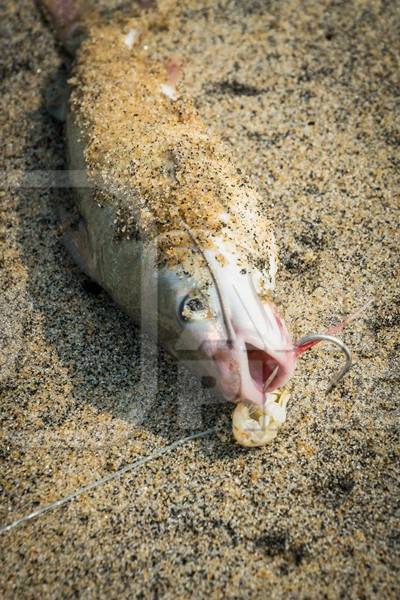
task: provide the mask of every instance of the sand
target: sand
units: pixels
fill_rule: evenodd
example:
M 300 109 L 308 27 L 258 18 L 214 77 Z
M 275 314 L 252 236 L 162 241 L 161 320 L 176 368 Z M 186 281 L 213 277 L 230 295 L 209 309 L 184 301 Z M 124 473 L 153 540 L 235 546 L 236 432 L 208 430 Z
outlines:
M 398 71 L 400 10 L 397 2 L 262 1 L 182 2 L 175 42 L 184 56 L 197 107 L 210 128 L 231 146 L 234 159 L 263 197 L 266 209 L 275 223 L 280 252 L 277 300 L 296 337 L 326 328 L 371 299 L 372 306 L 342 334 L 354 353 L 355 366 L 339 387 L 326 397 L 324 391 L 341 358 L 322 346 L 304 356 L 289 387 L 292 394 L 287 421 L 273 445 L 250 451 L 236 446 L 229 431 L 232 407 L 215 397 L 161 351 L 158 356 L 158 391 L 154 400 L 150 388 L 155 363 L 149 345 L 105 293 L 81 274 L 63 247 L 56 209 L 69 190 L 34 184 L 30 171 L 64 169 L 63 128 L 45 110 L 47 92 L 64 62 L 47 27 L 29 1 L 6 1 L 1 10 L 1 263 L 1 352 L 2 484 L 1 524 L 6 524 L 189 433 L 217 425 L 218 434 L 193 442 L 2 536 L 1 590 L 4 598 L 190 598 L 397 598 L 398 538 L 395 515 L 398 498 L 397 452 L 398 448 L 398 340 L 399 318 L 396 217 L 399 187 Z

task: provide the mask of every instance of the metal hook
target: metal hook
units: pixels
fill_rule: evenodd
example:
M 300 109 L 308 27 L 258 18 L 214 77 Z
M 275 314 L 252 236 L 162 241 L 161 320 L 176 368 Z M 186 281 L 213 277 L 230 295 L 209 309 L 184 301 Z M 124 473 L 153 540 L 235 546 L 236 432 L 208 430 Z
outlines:
M 337 338 L 333 336 L 326 334 L 311 334 L 304 337 L 299 340 L 298 344 L 301 345 L 314 341 L 326 341 L 334 344 L 343 352 L 346 357 L 346 363 L 334 378 L 330 382 L 325 394 L 328 394 L 339 382 L 350 369 L 352 365 L 352 355 L 350 350 L 344 342 Z

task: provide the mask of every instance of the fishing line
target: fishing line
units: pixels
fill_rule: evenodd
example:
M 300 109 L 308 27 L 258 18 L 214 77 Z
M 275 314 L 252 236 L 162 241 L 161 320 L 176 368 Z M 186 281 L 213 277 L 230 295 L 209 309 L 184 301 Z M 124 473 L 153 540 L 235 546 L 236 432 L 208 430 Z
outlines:
M 216 433 L 216 428 L 214 427 L 204 431 L 192 434 L 173 443 L 163 447 L 153 453 L 130 464 L 100 479 L 79 488 L 70 494 L 46 506 L 40 508 L 7 525 L 0 528 L 0 534 L 5 533 L 52 510 L 62 506 L 70 502 L 85 493 L 93 490 L 111 481 L 121 477 L 127 472 L 136 470 L 143 465 L 168 453 L 187 442 L 200 438 L 203 438 Z
M 46 506 L 40 508 L 7 525 L 0 527 L 0 534 L 10 531 L 17 527 L 46 513 L 62 506 L 72 501 L 85 493 L 93 490 L 113 480 L 123 476 L 127 472 L 132 471 L 151 461 L 156 459 L 170 452 L 180 446 L 192 440 L 209 436 L 216 432 L 216 428 L 211 428 L 207 430 L 190 435 L 162 448 L 150 455 L 134 462 L 107 476 L 79 488 L 70 494 Z M 189 227 L 182 220 L 182 224 L 204 259 L 215 286 L 226 331 L 228 338 L 228 343 L 235 339 L 235 333 L 228 318 L 226 308 L 221 293 L 217 277 L 206 255 L 201 248 Z

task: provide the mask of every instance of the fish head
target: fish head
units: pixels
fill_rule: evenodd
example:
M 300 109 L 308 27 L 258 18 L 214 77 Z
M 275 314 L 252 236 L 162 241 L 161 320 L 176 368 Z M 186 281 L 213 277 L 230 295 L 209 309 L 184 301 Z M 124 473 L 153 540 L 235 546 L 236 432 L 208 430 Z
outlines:
M 190 273 L 167 269 L 162 276 L 164 283 L 159 309 L 162 322 L 170 324 L 164 330 L 164 338 L 171 353 L 192 370 L 213 380 L 226 399 L 235 402 L 244 401 L 256 405 L 263 405 L 266 395 L 284 385 L 291 377 L 295 367 L 296 355 L 291 338 L 285 323 L 267 292 L 272 287 L 275 273 L 275 263 L 271 261 L 267 279 L 264 272 L 243 269 L 229 252 L 224 252 L 222 261 L 220 252 L 204 250 L 200 264 Z
M 270 291 L 259 285 L 265 282 L 263 274 L 256 270 L 239 269 L 233 262 L 222 267 L 216 263 L 215 268 L 217 283 L 222 301 L 225 305 L 226 319 L 229 323 L 230 341 L 221 351 L 214 353 L 213 358 L 219 374 L 218 385 L 226 397 L 234 401 L 242 401 L 261 406 L 265 402 L 266 393 L 270 393 L 286 384 L 294 372 L 296 360 L 295 350 L 287 327 L 274 302 L 272 301 Z M 230 372 L 237 372 L 238 386 L 232 389 Z

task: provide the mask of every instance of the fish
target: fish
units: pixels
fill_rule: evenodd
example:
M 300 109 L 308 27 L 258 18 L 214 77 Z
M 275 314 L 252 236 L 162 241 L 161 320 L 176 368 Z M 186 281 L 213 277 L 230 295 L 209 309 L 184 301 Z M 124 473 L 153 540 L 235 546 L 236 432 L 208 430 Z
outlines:
M 40 4 L 50 19 L 59 39 L 73 55 L 65 126 L 69 172 L 74 193 L 75 216 L 68 232 L 67 246 L 79 267 L 106 290 L 116 303 L 137 323 L 143 323 L 141 316 L 148 299 L 156 292 L 155 309 L 144 324 L 150 333 L 157 327 L 159 342 L 170 354 L 213 383 L 226 400 L 260 409 L 293 375 L 300 352 L 273 300 L 277 267 L 277 252 L 272 221 L 264 215 L 263 199 L 236 167 L 229 147 L 207 127 L 187 89 L 180 81 L 181 63 L 174 55 L 167 63 L 160 60 L 155 32 L 160 31 L 168 18 L 167 9 L 145 2 L 144 11 L 132 18 L 113 15 L 111 20 L 83 10 L 73 0 L 43 0 Z M 281 405 L 279 425 L 284 422 Z M 236 430 L 241 427 L 236 413 Z

